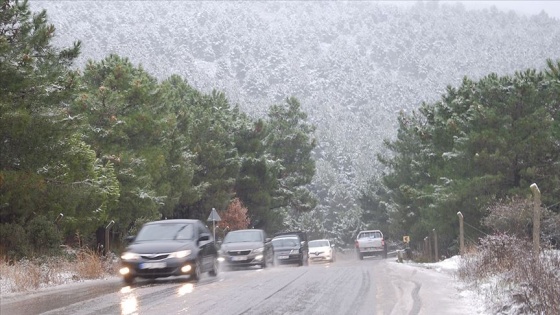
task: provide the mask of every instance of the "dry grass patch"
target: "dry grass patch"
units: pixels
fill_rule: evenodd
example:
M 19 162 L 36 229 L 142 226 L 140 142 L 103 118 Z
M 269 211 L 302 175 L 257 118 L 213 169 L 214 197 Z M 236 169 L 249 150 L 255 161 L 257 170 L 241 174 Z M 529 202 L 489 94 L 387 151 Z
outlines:
M 102 277 L 105 273 L 104 266 L 101 257 L 97 255 L 94 251 L 87 249 L 83 249 L 78 251 L 76 255 L 76 261 L 73 269 L 77 277 L 81 279 L 97 279 Z
M 117 260 L 114 255 L 104 256 L 100 256 L 94 251 L 87 249 L 82 249 L 69 253 L 63 257 L 49 257 L 38 258 L 31 260 L 9 261 L 4 259 L 0 261 L 1 289 L 2 293 L 31 291 L 45 287 L 54 286 L 77 281 L 102 278 L 115 275 Z

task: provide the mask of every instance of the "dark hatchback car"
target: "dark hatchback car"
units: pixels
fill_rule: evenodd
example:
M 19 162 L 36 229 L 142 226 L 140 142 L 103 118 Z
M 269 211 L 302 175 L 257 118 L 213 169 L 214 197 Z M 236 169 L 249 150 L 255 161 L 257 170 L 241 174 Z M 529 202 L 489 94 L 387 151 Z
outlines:
M 163 277 L 188 275 L 195 281 L 200 279 L 202 273 L 207 272 L 212 276 L 216 276 L 218 272 L 218 253 L 211 232 L 200 220 L 174 219 L 150 222 L 144 225 L 125 250 L 121 256 L 121 266 L 120 273 L 127 284 L 131 284 L 136 277 L 151 279 Z
M 240 267 L 259 266 L 263 268 L 273 264 L 273 250 L 272 245 L 263 230 L 257 229 L 243 229 L 229 232 L 225 237 L 222 243 L 219 251 L 220 255 L 220 261 L 227 267 Z
M 273 246 L 275 263 L 282 264 L 297 264 L 300 266 L 306 265 L 308 262 L 309 254 L 308 250 L 307 237 L 304 232 L 285 232 L 275 235 L 271 242 Z

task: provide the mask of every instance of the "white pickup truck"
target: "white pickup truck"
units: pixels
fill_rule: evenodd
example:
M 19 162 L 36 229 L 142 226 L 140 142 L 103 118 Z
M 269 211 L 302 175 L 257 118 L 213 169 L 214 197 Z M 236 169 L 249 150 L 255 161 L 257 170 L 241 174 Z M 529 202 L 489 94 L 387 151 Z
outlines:
M 379 230 L 368 230 L 359 232 L 356 238 L 355 245 L 358 256 L 361 261 L 364 256 L 371 256 L 380 255 L 384 258 L 388 257 L 387 256 L 387 249 L 385 245 L 385 241 L 382 232 Z

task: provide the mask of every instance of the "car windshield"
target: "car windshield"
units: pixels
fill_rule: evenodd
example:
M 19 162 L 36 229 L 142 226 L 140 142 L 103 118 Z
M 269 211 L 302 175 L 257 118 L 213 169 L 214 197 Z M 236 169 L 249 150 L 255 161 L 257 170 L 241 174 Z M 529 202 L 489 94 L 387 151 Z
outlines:
M 317 240 L 313 241 L 310 241 L 309 243 L 309 247 L 327 247 L 329 246 L 329 242 L 326 240 Z
M 153 224 L 145 225 L 140 231 L 134 241 L 147 241 L 170 240 L 190 240 L 194 239 L 194 226 L 191 224 L 175 224 L 164 223 L 160 224 Z
M 228 243 L 249 242 L 262 242 L 262 233 L 259 231 L 232 231 L 226 235 L 223 241 L 223 243 Z
M 294 247 L 299 246 L 299 239 L 294 237 L 292 238 L 281 238 L 273 239 L 272 242 L 273 246 L 276 247 Z

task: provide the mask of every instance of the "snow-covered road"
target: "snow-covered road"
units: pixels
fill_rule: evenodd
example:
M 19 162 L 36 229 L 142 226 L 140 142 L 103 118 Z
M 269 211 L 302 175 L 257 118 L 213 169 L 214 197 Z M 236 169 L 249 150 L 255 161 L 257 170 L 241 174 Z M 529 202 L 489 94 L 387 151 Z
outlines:
M 215 278 L 205 275 L 199 283 L 193 283 L 185 279 L 162 279 L 154 281 L 140 281 L 131 287 L 122 285 L 119 278 L 64 286 L 24 295 L 3 296 L 0 310 L 2 314 L 221 314 L 437 314 L 485 314 L 475 294 L 463 288 L 449 271 L 455 268 L 452 260 L 436 264 L 400 264 L 391 259 L 384 260 L 376 258 L 358 260 L 354 255 L 340 256 L 336 262 L 312 264 L 308 266 L 279 266 L 263 270 L 253 269 L 222 272 Z

